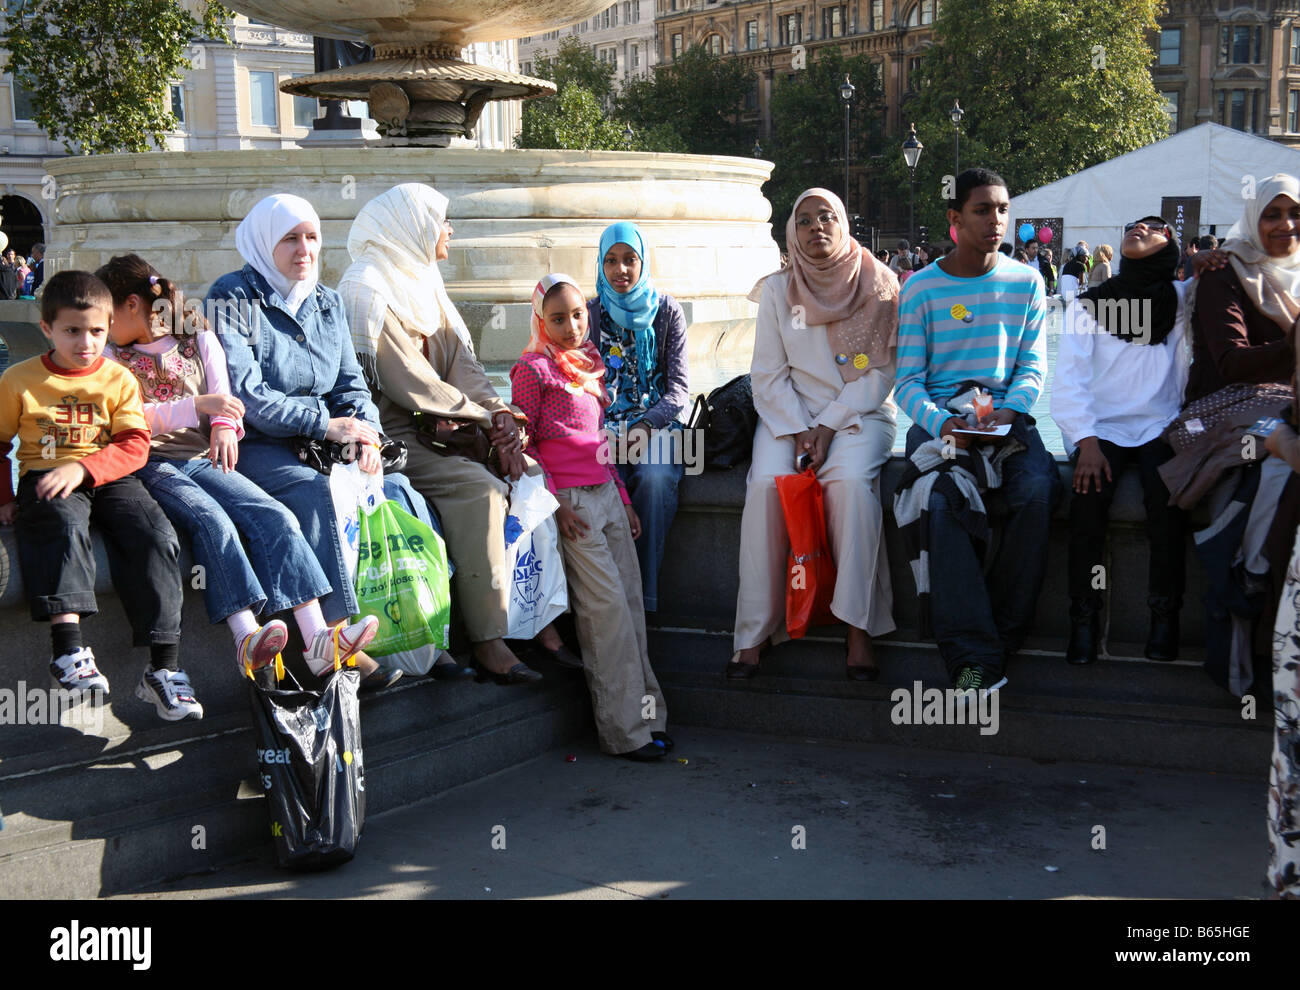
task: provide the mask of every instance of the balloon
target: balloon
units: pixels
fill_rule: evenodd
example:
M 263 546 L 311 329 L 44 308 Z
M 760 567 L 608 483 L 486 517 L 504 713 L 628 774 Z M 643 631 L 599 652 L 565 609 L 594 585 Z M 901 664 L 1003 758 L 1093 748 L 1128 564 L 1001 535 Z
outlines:
M 1038 239 L 1044 244 L 1052 242 L 1053 237 L 1053 231 L 1048 227 L 1045 226 L 1038 231 Z
M 1033 239 L 1035 235 L 1035 231 L 1032 224 L 1026 222 L 1021 225 L 1018 230 L 1020 242 L 1027 242 Z
M 957 233 L 955 225 L 950 225 L 949 232 L 950 238 L 954 245 L 957 243 Z

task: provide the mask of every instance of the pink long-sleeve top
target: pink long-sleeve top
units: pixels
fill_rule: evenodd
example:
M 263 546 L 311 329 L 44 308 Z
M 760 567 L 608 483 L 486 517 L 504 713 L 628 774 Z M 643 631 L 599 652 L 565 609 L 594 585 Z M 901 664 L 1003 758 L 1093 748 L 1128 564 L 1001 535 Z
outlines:
M 559 367 L 547 354 L 525 353 L 511 369 L 512 401 L 527 417 L 531 440 L 530 453 L 542 467 L 548 489 L 553 493 L 568 487 L 595 485 L 614 480 L 624 505 L 630 501 L 611 456 L 603 427 L 603 410 L 598 400 L 584 389 L 575 389 Z

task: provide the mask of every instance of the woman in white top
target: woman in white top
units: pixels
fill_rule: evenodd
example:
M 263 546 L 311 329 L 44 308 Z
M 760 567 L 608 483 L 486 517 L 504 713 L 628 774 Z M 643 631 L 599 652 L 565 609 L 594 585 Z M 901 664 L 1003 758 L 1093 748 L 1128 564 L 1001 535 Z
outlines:
M 759 416 L 742 520 L 739 587 L 734 644 L 737 651 L 727 669 L 727 677 L 753 677 L 763 643 L 787 638 L 784 625 L 788 538 L 773 478 L 797 472 L 796 457 L 806 452 L 824 490 L 828 536 L 838 575 L 830 611 L 848 625 L 847 676 L 872 681 L 878 676 L 870 639 L 893 630 L 891 585 L 882 533 L 879 472 L 891 452 L 897 410 L 890 397 L 895 378 L 898 278 L 851 237 L 844 205 L 834 193 L 814 187 L 797 198 L 787 224 L 788 266 L 763 280 L 751 370 L 754 401 Z
M 1073 447 L 1074 493 L 1070 507 L 1069 591 L 1071 598 L 1071 633 L 1065 659 L 1073 664 L 1088 664 L 1097 658 L 1103 597 L 1095 579 L 1102 562 L 1108 516 L 1118 478 L 1129 462 L 1136 466 L 1143 489 L 1150 551 L 1147 600 L 1153 614 L 1145 656 L 1158 660 L 1175 660 L 1178 648 L 1178 616 L 1184 584 L 1185 522 L 1183 511 L 1168 505 L 1169 493 L 1157 470 L 1174 453 L 1159 437 L 1178 414 L 1188 376 L 1189 356 L 1187 345 L 1188 309 L 1184 302 L 1188 284 L 1174 280 L 1180 252 L 1171 226 L 1159 217 L 1147 217 L 1126 225 L 1118 274 L 1080 295 L 1068 308 L 1059 344 L 1050 410 L 1065 440 Z

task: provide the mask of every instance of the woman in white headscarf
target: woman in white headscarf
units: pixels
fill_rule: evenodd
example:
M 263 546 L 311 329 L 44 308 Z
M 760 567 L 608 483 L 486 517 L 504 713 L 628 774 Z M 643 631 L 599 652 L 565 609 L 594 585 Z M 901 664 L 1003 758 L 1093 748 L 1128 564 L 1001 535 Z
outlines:
M 361 470 L 374 474 L 383 471 L 378 454 L 379 419 L 355 356 L 342 304 L 336 292 L 319 284 L 320 219 L 308 201 L 292 195 L 273 195 L 260 201 L 236 229 L 236 246 L 247 265 L 218 279 L 208 292 L 208 309 L 227 358 L 232 393 L 244 403 L 245 415 L 238 470 L 292 511 L 334 590 L 319 599 L 323 622 L 306 645 L 305 659 L 314 674 L 326 673 L 333 665 L 335 638 L 343 655 L 356 654 L 368 686 L 397 680 L 359 650 L 375 635 L 375 621 L 347 622 L 360 609 L 344 560 L 327 477 L 299 460 L 291 446 L 295 437 L 358 443 Z M 385 477 L 384 492 L 430 523 L 428 508 L 399 473 Z
M 504 643 L 511 578 L 505 535 L 509 486 L 481 463 L 461 455 L 435 453 L 420 442 L 415 419 L 424 415 L 478 423 L 499 452 L 508 477 L 516 479 L 534 466 L 524 457 L 517 415 L 497 394 L 475 356 L 467 328 L 447 294 L 437 263 L 447 258 L 452 228 L 446 217 L 448 199 L 428 185 L 409 183 L 394 187 L 367 203 L 357 214 L 347 242 L 352 261 L 339 285 L 359 363 L 376 398 L 380 419 L 387 436 L 405 441 L 409 450 L 407 472 L 414 486 L 435 505 L 444 523 L 448 552 L 455 566 L 454 591 L 479 667 L 500 684 L 528 683 L 542 676 L 522 663 Z M 581 666 L 549 625 L 538 637 L 542 649 L 561 664 Z

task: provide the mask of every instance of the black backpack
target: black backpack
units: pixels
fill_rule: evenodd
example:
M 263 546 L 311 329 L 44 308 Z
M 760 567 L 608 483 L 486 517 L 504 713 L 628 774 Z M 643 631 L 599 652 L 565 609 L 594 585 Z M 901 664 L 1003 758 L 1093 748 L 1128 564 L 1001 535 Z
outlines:
M 754 406 L 750 374 L 744 374 L 711 391 L 706 397 L 702 394 L 697 397 L 687 429 L 704 430 L 704 463 L 706 468 L 728 469 L 751 459 L 754 434 L 758 424 L 758 416 Z

